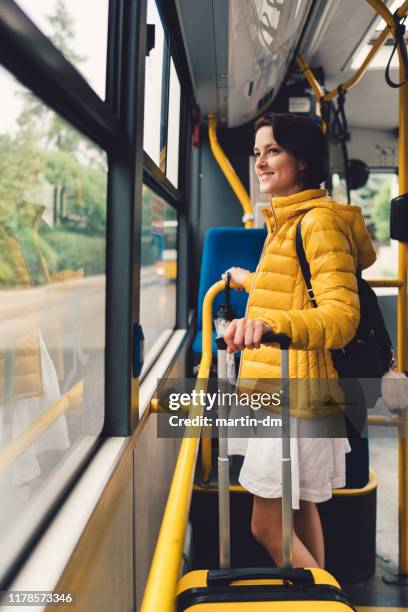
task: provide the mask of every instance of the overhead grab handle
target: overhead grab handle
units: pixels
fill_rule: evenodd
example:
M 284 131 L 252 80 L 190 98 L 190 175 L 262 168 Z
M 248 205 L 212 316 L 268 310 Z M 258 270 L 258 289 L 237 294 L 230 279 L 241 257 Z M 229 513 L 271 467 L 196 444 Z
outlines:
M 407 82 L 408 78 L 408 60 L 407 47 L 404 36 L 406 28 L 405 26 L 406 14 L 402 19 L 396 12 L 393 14 L 394 28 L 394 44 L 385 72 L 385 80 L 388 85 L 393 88 L 399 88 Z M 400 64 L 403 70 L 404 77 L 402 81 L 397 83 L 392 80 L 390 74 L 391 64 L 394 54 L 397 49 L 399 50 Z

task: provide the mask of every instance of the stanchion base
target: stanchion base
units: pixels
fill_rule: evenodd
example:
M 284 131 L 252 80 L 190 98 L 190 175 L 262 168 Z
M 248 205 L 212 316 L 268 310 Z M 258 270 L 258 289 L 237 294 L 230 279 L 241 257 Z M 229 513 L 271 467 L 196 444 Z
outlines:
M 387 584 L 397 586 L 404 586 L 408 587 L 408 574 L 397 574 L 393 575 L 384 575 L 382 579 Z

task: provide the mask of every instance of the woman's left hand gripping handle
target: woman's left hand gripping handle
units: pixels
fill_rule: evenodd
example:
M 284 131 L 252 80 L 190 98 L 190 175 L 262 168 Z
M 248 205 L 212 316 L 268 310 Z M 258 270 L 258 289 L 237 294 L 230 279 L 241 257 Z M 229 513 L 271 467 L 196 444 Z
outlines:
M 222 280 L 226 281 L 227 272 L 229 272 L 231 281 L 231 287 L 237 290 L 241 291 L 245 291 L 244 282 L 245 278 L 250 274 L 249 270 L 244 269 L 239 267 L 230 267 L 222 276 Z

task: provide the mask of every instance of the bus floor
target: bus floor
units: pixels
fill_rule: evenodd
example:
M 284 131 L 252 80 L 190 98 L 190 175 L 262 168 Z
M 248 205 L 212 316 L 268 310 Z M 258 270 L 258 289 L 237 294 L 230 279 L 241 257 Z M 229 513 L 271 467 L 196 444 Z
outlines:
M 382 610 L 389 612 L 398 611 L 408 611 L 408 586 L 399 586 L 386 583 L 383 578 L 391 579 L 397 575 L 398 571 L 398 443 L 396 435 L 396 430 L 388 428 L 370 427 L 370 463 L 377 475 L 379 482 L 377 496 L 377 537 L 376 574 L 369 582 L 342 586 L 359 612 L 374 612 Z
M 382 610 L 389 612 L 396 611 L 404 611 L 408 612 L 408 587 L 404 586 L 391 585 L 384 582 L 383 577 L 389 576 L 397 571 L 397 565 L 386 563 L 379 557 L 377 557 L 375 576 L 367 582 L 349 585 L 345 584 L 341 585 L 350 600 L 359 612 L 376 612 Z

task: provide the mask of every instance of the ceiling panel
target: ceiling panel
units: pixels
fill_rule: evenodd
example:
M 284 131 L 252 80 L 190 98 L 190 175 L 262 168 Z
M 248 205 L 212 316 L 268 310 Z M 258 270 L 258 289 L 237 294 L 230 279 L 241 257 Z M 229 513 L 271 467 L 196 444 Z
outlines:
M 314 45 L 313 32 L 319 29 L 319 24 L 314 22 L 311 28 L 312 32 L 306 36 L 301 51 L 312 67 L 322 66 L 326 76 L 326 87 L 330 90 L 349 79 L 355 73 L 350 68 L 353 56 L 369 38 L 372 38 L 374 25 L 378 17 L 367 1 L 345 0 L 328 0 L 322 4 L 330 7 L 325 17 L 324 24 L 320 26 L 320 34 L 318 45 Z M 384 77 L 385 68 L 378 69 L 368 69 L 359 83 L 348 92 L 346 102 L 346 111 L 349 125 L 364 128 L 391 130 L 398 126 L 398 94 L 386 84 Z M 387 47 L 383 53 L 390 54 L 392 49 Z M 398 79 L 397 71 L 392 71 L 393 78 Z

